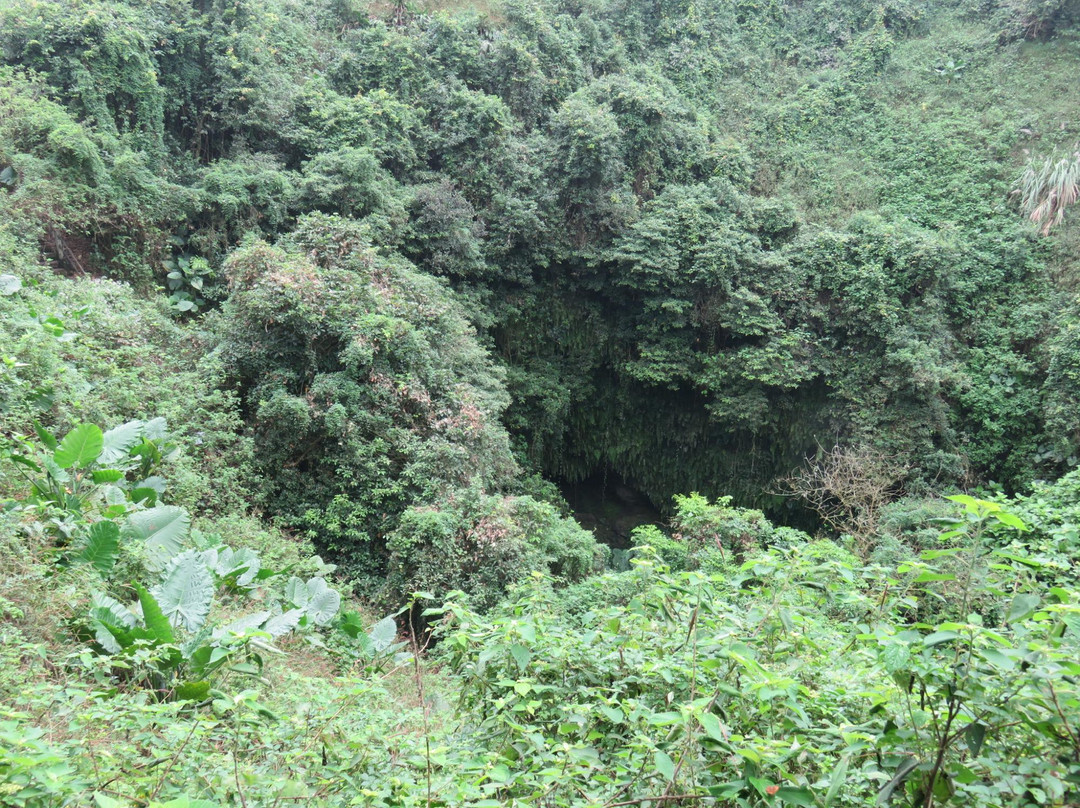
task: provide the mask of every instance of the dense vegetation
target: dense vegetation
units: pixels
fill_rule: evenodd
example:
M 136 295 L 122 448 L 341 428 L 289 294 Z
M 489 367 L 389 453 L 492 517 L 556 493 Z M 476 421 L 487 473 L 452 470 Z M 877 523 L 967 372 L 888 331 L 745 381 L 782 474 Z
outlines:
M 1080 189 L 1080 5 L 1074 0 L 577 0 L 387 3 L 356 0 L 0 0 L 0 804 L 18 806 L 654 806 L 1080 806 L 1080 308 L 1076 282 Z M 564 496 L 577 484 L 651 501 L 658 515 L 608 547 L 580 525 Z

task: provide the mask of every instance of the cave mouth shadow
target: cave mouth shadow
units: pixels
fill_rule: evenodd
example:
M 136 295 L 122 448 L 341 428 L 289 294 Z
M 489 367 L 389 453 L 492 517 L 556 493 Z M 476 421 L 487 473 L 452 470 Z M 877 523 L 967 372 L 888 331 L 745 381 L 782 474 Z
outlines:
M 563 496 L 571 507 L 574 517 L 583 528 L 592 531 L 597 540 L 616 550 L 627 550 L 632 547 L 631 534 L 634 528 L 649 524 L 661 526 L 665 523 L 661 512 L 648 496 L 621 475 L 611 469 L 603 469 L 579 480 L 555 480 Z

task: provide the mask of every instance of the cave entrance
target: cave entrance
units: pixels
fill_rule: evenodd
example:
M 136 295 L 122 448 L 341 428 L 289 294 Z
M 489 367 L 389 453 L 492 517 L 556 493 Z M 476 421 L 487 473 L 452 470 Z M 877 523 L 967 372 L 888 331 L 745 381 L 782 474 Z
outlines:
M 622 557 L 632 545 L 630 535 L 634 528 L 647 524 L 661 525 L 662 521 L 661 513 L 646 495 L 635 488 L 620 475 L 610 470 L 597 472 L 579 481 L 558 481 L 560 491 L 574 512 L 574 517 L 584 528 L 592 531 L 597 539 L 620 553 L 613 554 Z

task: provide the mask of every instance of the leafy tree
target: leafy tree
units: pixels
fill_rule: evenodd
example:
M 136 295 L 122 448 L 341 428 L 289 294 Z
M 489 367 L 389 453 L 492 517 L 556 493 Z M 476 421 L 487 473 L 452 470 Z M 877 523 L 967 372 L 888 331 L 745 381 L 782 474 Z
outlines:
M 407 506 L 434 501 L 461 487 L 496 488 L 508 482 L 516 467 L 497 415 L 507 404 L 502 384 L 454 299 L 444 287 L 399 258 L 381 258 L 371 248 L 364 227 L 348 221 L 314 214 L 303 219 L 290 242 L 276 246 L 254 241 L 232 255 L 227 266 L 232 292 L 222 312 L 227 319 L 221 350 L 230 374 L 237 381 L 257 439 L 259 465 L 267 479 L 266 503 L 292 526 L 311 528 L 318 543 L 370 574 L 385 568 L 385 539 Z

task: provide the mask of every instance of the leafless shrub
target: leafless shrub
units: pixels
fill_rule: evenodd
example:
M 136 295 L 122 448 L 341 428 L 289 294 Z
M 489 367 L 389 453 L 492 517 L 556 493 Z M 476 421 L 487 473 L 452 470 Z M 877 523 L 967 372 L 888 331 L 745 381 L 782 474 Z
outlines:
M 835 531 L 853 536 L 860 552 L 865 556 L 870 549 L 877 530 L 882 507 L 897 498 L 902 492 L 904 482 L 910 467 L 896 456 L 888 455 L 867 445 L 845 446 L 836 445 L 830 450 L 819 447 L 818 455 L 802 468 L 780 482 L 781 492 L 801 498 Z

